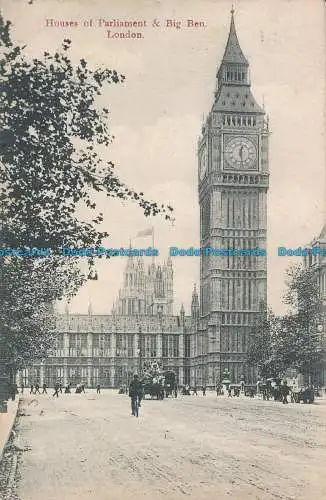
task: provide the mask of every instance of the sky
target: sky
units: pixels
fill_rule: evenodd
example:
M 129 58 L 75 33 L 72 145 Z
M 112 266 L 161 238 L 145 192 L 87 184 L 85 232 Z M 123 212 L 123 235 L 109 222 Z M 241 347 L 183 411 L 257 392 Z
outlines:
M 3 15 L 13 23 L 12 33 L 15 40 L 26 44 L 26 52 L 32 57 L 59 48 L 64 37 L 72 40 L 71 58 L 76 61 L 84 57 L 92 68 L 102 66 L 115 69 L 126 76 L 126 83 L 105 89 L 98 103 L 110 109 L 110 131 L 115 137 L 113 144 L 102 153 L 104 159 L 115 161 L 116 171 L 122 180 L 151 199 L 173 205 L 176 221 L 173 225 L 158 217 L 147 219 L 136 205 L 98 197 L 98 206 L 106 215 L 101 229 L 109 231 L 110 237 L 103 244 L 107 247 L 125 247 L 131 240 L 134 247 L 143 248 L 151 244 L 151 238 L 135 239 L 137 232 L 154 226 L 156 247 L 160 250 L 159 260 L 167 259 L 169 246 L 185 248 L 199 246 L 199 217 L 196 146 L 204 116 L 208 114 L 213 103 L 216 71 L 221 60 L 229 32 L 231 1 L 225 0 L 92 0 L 33 0 L 33 4 L 20 0 L 1 0 Z M 282 302 L 285 269 L 297 260 L 292 257 L 277 257 L 277 247 L 282 246 L 290 248 L 306 245 L 320 233 L 325 217 L 325 5 L 322 0 L 264 0 L 264 9 L 261 0 L 239 0 L 234 3 L 236 28 L 241 47 L 249 62 L 253 93 L 258 103 L 264 104 L 270 120 L 270 186 L 268 198 L 268 302 L 277 314 L 285 311 Z M 122 275 L 126 260 L 121 257 L 98 262 L 98 281 L 92 281 L 82 289 L 69 306 L 71 312 L 86 313 L 90 300 L 94 313 L 108 314 L 122 284 Z M 199 257 L 177 257 L 173 259 L 174 272 L 175 314 L 183 302 L 188 313 L 194 283 L 199 283 Z M 108 21 L 113 19 L 146 22 L 146 28 L 136 28 L 144 37 L 135 39 L 107 38 L 107 28 L 97 26 L 99 18 Z M 50 27 L 45 24 L 63 22 L 78 22 L 78 27 Z M 182 28 L 167 27 L 167 21 L 181 21 Z M 200 27 L 186 28 L 188 20 L 200 22 Z M 111 32 L 128 31 L 128 28 L 110 28 Z

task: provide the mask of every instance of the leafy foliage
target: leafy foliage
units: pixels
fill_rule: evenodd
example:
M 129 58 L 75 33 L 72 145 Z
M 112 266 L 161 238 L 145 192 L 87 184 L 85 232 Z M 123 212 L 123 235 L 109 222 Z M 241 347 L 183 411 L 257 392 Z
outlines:
M 93 71 L 83 58 L 75 68 L 68 56 L 71 43 L 69 39 L 64 40 L 61 51 L 52 55 L 45 51 L 42 58 L 30 61 L 24 55 L 24 47 L 14 46 L 10 39 L 9 30 L 10 23 L 0 20 L 0 43 L 2 54 L 0 66 L 2 77 L 2 92 L 0 98 L 2 113 L 1 158 L 2 207 L 5 223 L 3 228 L 6 243 L 12 246 L 40 246 L 56 248 L 62 245 L 82 246 L 99 245 L 108 234 L 96 231 L 96 225 L 103 221 L 103 213 L 96 213 L 91 222 L 81 221 L 76 215 L 76 208 L 82 205 L 96 211 L 96 204 L 92 197 L 94 193 L 103 192 L 110 197 L 135 201 L 143 209 L 145 216 L 161 214 L 167 219 L 171 218 L 172 208 L 145 200 L 143 193 L 138 193 L 121 182 L 115 173 L 113 163 L 104 161 L 98 151 L 98 146 L 109 146 L 112 140 L 109 131 L 108 121 L 109 109 L 97 107 L 96 97 L 100 95 L 105 84 L 116 84 L 124 81 L 124 76 L 113 70 L 99 68 Z
M 300 372 L 309 371 L 312 365 L 320 359 L 321 355 L 319 326 L 323 323 L 322 306 L 316 272 L 313 267 L 305 268 L 301 265 L 289 267 L 286 277 L 287 290 L 284 297 L 284 302 L 289 306 L 290 314 L 282 318 L 279 332 L 281 352 L 283 353 L 284 362 L 289 366 L 296 369 Z
M 0 102 L 2 117 L 2 129 L 0 133 L 0 159 L 1 247 L 50 248 L 55 252 L 52 258 L 36 258 L 1 257 L 1 291 L 0 320 L 2 324 L 1 356 L 8 366 L 20 368 L 37 356 L 43 356 L 51 344 L 55 333 L 51 305 L 56 300 L 74 295 L 87 278 L 81 273 L 76 258 L 63 259 L 59 255 L 60 247 L 97 247 L 109 233 L 97 229 L 103 221 L 103 214 L 97 210 L 95 199 L 96 193 L 104 193 L 107 197 L 133 201 L 143 210 L 145 216 L 160 215 L 170 221 L 174 209 L 147 200 L 142 192 L 137 192 L 121 181 L 115 172 L 113 163 L 102 158 L 100 151 L 108 147 L 113 139 L 109 131 L 109 109 L 97 105 L 97 97 L 102 94 L 104 86 L 123 83 L 124 76 L 105 68 L 91 69 L 83 58 L 75 66 L 68 56 L 71 43 L 69 39 L 64 40 L 60 51 L 54 53 L 44 52 L 42 57 L 30 59 L 25 53 L 25 47 L 14 44 L 10 35 L 10 21 L 5 22 L 0 14 L 0 70 L 2 76 Z M 84 221 L 77 215 L 84 206 L 88 209 L 89 217 Z M 94 261 L 89 259 L 90 277 L 94 276 Z
M 286 281 L 287 289 L 284 296 L 284 303 L 289 306 L 289 313 L 281 317 L 275 317 L 271 311 L 261 311 L 259 318 L 252 331 L 251 342 L 248 353 L 248 362 L 257 367 L 260 375 L 265 378 L 270 377 L 282 377 L 288 368 L 295 369 L 300 373 L 309 372 L 313 364 L 320 360 L 321 355 L 319 327 L 322 323 L 322 309 L 315 269 L 311 268 L 305 268 L 300 265 L 289 267 L 286 273 Z
M 278 319 L 273 313 L 272 311 L 264 307 L 262 307 L 250 335 L 250 342 L 247 357 L 248 363 L 256 368 L 259 376 L 265 379 L 273 377 L 277 377 L 284 371 L 284 367 L 280 358 L 276 355 Z

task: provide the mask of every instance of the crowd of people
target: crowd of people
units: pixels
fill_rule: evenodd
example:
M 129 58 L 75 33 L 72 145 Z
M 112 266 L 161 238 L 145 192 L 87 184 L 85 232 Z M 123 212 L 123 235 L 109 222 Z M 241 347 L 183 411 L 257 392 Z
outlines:
M 54 386 L 54 390 L 53 397 L 59 397 L 59 394 L 71 394 L 72 390 L 72 384 L 68 383 L 64 388 L 62 382 L 57 382 Z M 42 383 L 42 392 L 40 392 L 40 384 L 36 382 L 36 383 L 31 384 L 29 392 L 31 394 L 48 394 L 47 389 L 48 389 L 46 383 Z M 85 393 L 85 384 L 77 384 L 75 388 L 75 393 L 78 394 Z M 97 394 L 101 394 L 101 388 L 100 384 L 96 384 L 96 390 Z M 13 393 L 18 394 L 19 393 L 17 384 L 14 384 Z M 25 388 L 24 382 L 21 385 L 21 394 L 24 394 Z

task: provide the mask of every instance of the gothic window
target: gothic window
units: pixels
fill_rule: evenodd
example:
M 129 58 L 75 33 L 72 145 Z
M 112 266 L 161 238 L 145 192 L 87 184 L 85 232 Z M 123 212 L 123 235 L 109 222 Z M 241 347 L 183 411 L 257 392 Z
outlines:
M 87 356 L 88 352 L 87 334 L 85 334 L 81 336 L 81 356 Z
M 173 357 L 179 357 L 179 339 L 178 335 L 174 335 L 173 338 Z
M 168 356 L 168 337 L 169 336 L 165 335 L 162 340 L 162 356 L 167 358 Z
M 99 356 L 99 352 L 100 342 L 99 334 L 93 334 L 92 337 L 92 349 L 93 357 L 97 357 Z
M 151 338 L 151 357 L 156 358 L 157 346 L 157 341 L 156 336 L 152 335 Z

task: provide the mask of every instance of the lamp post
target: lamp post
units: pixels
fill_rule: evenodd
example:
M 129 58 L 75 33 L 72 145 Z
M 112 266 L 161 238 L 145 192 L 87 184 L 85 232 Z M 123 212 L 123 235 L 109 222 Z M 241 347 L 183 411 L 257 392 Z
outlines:
M 142 330 L 140 325 L 139 328 L 139 341 L 138 346 L 139 344 L 138 351 L 139 369 L 139 375 L 141 375 L 142 371 Z

